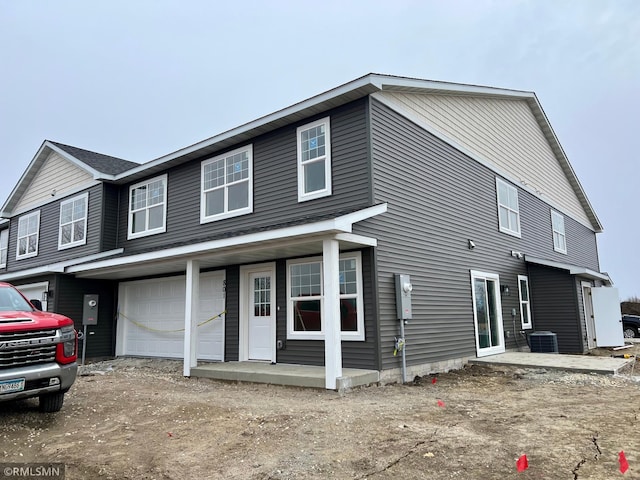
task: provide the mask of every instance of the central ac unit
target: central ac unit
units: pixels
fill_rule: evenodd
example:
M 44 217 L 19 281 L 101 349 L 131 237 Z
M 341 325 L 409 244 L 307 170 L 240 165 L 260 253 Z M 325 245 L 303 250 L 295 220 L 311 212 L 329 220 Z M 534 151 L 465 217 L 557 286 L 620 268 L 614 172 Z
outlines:
M 529 337 L 529 341 L 530 351 L 533 353 L 558 353 L 557 334 L 549 331 L 538 331 L 530 334 Z

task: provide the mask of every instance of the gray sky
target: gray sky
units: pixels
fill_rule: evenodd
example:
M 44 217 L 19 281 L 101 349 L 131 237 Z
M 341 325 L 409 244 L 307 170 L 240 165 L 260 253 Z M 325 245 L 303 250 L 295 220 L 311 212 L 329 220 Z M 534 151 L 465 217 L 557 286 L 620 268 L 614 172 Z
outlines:
M 371 72 L 535 91 L 606 231 L 598 236 L 601 268 L 611 275 L 623 299 L 640 295 L 640 218 L 640 157 L 640 2 L 636 0 L 512 0 L 334 1 L 208 1 L 152 0 L 66 1 L 0 0 L 0 203 L 4 202 L 44 140 L 48 139 L 139 162 L 151 160 Z

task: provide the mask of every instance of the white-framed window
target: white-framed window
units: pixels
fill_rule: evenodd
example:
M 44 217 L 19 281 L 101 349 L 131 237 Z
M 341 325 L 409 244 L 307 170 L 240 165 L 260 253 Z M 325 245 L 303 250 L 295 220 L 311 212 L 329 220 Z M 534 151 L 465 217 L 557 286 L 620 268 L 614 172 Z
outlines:
M 554 251 L 565 254 L 567 253 L 566 237 L 565 230 L 564 216 L 559 213 L 555 211 L 551 210 L 551 216 L 553 236 Z
M 27 258 L 37 256 L 38 252 L 40 215 L 40 211 L 39 210 L 23 216 L 19 218 L 18 229 L 16 259 Z
M 519 295 L 520 310 L 521 324 L 522 329 L 532 329 L 532 324 L 530 302 L 530 297 L 528 281 L 528 276 L 518 275 Z
M 130 186 L 129 199 L 128 239 L 130 239 L 166 232 L 167 179 L 167 174 Z
M 59 239 L 58 250 L 86 244 L 87 222 L 88 200 L 88 192 L 78 196 L 61 202 L 60 207 Z
M 253 160 L 252 145 L 246 146 L 202 162 L 201 167 L 201 223 L 252 213 L 253 209 L 253 179 L 252 168 Z
M 326 117 L 315 122 L 297 128 L 298 201 L 301 202 L 331 195 L 332 191 L 331 178 L 331 153 L 330 130 L 330 118 Z
M 8 228 L 0 231 L 0 268 L 5 268 L 7 264 L 8 244 L 9 230 Z
M 519 213 L 518 190 L 513 186 L 496 177 L 496 183 L 499 223 L 499 229 L 503 232 L 515 236 L 520 237 L 520 222 Z
M 323 300 L 323 273 L 321 256 L 287 261 L 287 298 L 288 302 L 287 315 L 288 322 L 287 339 L 309 339 L 324 340 L 324 334 L 322 304 Z M 364 318 L 362 284 L 362 264 L 360 252 L 340 254 L 339 263 L 339 284 L 342 340 L 364 340 Z

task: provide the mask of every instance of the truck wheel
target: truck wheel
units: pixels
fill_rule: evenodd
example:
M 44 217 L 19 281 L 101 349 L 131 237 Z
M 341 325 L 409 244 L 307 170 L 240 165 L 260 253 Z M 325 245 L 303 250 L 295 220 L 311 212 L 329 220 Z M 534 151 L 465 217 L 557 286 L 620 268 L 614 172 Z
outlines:
M 41 412 L 47 413 L 51 413 L 59 411 L 62 408 L 64 399 L 64 393 L 57 392 L 59 393 L 46 394 L 39 397 L 39 408 Z
M 635 327 L 625 325 L 623 329 L 623 337 L 626 338 L 633 338 L 637 337 L 637 332 Z

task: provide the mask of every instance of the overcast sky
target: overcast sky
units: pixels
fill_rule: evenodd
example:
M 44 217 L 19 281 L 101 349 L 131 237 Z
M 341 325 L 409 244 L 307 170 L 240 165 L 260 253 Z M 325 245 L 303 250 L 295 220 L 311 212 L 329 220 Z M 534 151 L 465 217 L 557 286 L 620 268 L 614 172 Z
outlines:
M 609 272 L 623 299 L 640 295 L 640 120 L 640 0 L 530 0 L 321 1 L 220 1 L 154 0 L 62 1 L 0 0 L 0 199 L 3 203 L 45 139 L 51 140 L 143 163 L 372 72 L 535 91 L 606 232 L 598 235 L 601 270 Z

